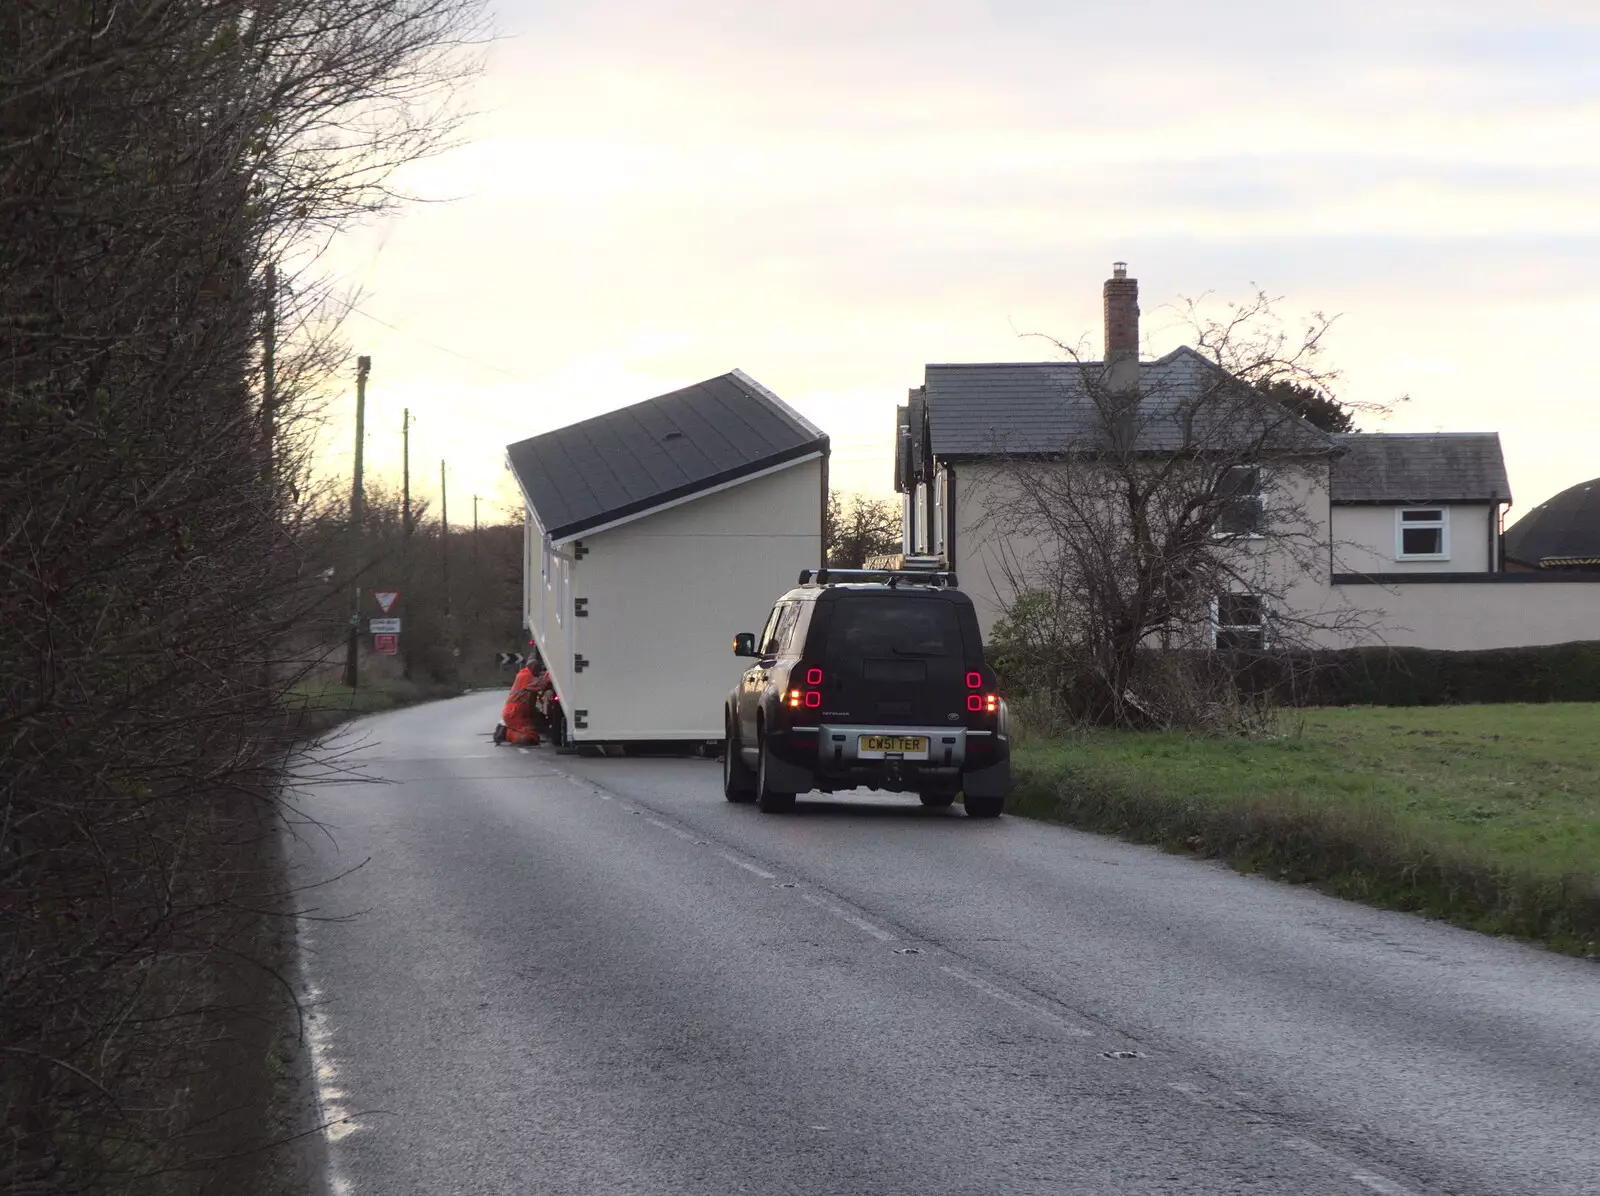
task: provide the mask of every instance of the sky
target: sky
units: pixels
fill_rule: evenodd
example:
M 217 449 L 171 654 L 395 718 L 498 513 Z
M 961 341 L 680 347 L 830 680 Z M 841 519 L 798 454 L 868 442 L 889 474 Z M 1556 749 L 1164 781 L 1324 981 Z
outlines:
M 345 328 L 353 353 L 371 354 L 366 467 L 397 480 L 402 408 L 411 408 L 414 489 L 436 496 L 439 458 L 447 459 L 452 523 L 470 522 L 472 494 L 495 519 L 518 499 L 502 457 L 506 443 L 741 367 L 831 434 L 834 482 L 845 490 L 891 495 L 893 410 L 928 362 L 1044 360 L 1057 354 L 1036 333 L 1100 351 L 1100 285 L 1118 259 L 1139 279 L 1148 354 L 1180 344 L 1174 307 L 1183 297 L 1281 295 L 1280 312 L 1337 314 L 1327 360 L 1342 371 L 1341 395 L 1358 403 L 1400 403 L 1367 431 L 1499 431 L 1519 515 L 1562 488 L 1600 474 L 1600 382 L 1585 350 L 1600 339 L 1600 12 L 1596 0 L 1330 0 L 1315 6 L 1264 0 L 923 0 L 754 0 L 489 0 L 496 30 L 456 149 L 405 169 L 396 182 L 419 200 L 338 239 L 313 268 L 361 294 Z M 334 426 L 327 468 L 349 469 L 349 426 Z

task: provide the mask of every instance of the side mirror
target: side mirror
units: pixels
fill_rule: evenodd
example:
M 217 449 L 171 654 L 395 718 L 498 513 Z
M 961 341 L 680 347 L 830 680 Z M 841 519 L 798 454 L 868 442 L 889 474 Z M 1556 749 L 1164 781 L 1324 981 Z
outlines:
M 758 654 L 756 650 L 754 633 L 742 632 L 735 635 L 733 650 L 736 657 L 756 657 Z

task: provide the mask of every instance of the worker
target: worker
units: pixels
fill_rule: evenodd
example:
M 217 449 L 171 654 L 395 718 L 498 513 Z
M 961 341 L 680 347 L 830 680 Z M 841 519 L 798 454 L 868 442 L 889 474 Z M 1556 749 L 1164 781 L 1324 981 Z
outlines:
M 494 742 L 498 744 L 508 742 L 519 745 L 539 745 L 540 739 L 533 721 L 533 704 L 538 692 L 533 670 L 525 665 L 517 675 L 511 691 L 502 707 L 502 721 L 495 731 Z

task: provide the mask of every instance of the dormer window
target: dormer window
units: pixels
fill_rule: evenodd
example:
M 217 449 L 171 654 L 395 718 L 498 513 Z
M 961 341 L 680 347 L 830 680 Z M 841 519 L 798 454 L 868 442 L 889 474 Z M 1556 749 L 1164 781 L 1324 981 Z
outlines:
M 1448 507 L 1417 507 L 1399 509 L 1396 514 L 1397 560 L 1449 560 L 1448 529 Z

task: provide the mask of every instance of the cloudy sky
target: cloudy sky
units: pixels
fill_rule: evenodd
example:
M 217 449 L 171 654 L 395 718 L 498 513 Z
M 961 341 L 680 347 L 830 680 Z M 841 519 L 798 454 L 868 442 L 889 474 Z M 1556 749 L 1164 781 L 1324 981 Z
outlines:
M 471 493 L 505 504 L 515 494 L 501 464 L 505 443 L 740 366 L 801 409 L 833 436 L 835 477 L 844 488 L 889 493 L 892 411 L 929 361 L 1044 359 L 1039 332 L 1100 349 L 1100 284 L 1117 258 L 1139 278 L 1149 352 L 1177 344 L 1169 303 L 1203 293 L 1284 295 L 1283 311 L 1341 313 L 1330 352 L 1354 401 L 1411 400 L 1371 431 L 1499 430 L 1504 440 L 1518 514 L 1567 485 L 1600 474 L 1600 383 L 1585 351 L 1600 338 L 1600 4 L 1586 0 L 1332 0 L 1313 6 L 1270 0 L 810 0 L 785 6 L 761 0 L 490 0 L 499 31 L 460 148 L 405 172 L 402 184 L 427 200 L 342 240 L 319 265 L 365 295 L 347 328 L 354 350 L 372 355 L 368 467 L 398 475 L 400 408 L 413 409 L 413 472 L 430 477 L 449 458 L 453 521 L 470 520 Z

